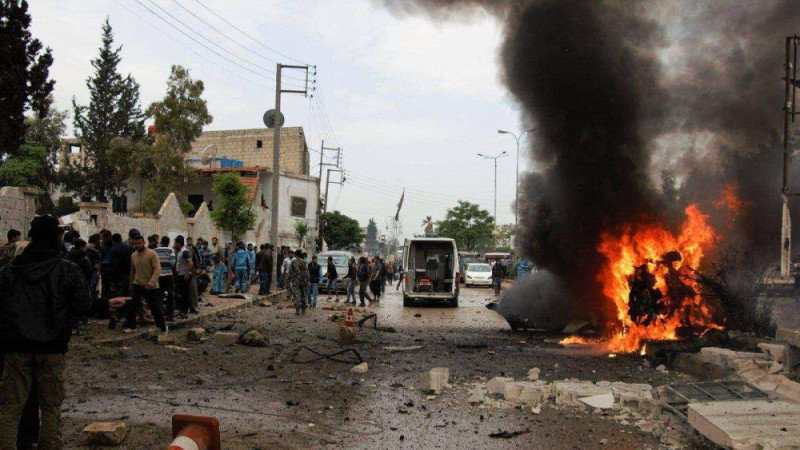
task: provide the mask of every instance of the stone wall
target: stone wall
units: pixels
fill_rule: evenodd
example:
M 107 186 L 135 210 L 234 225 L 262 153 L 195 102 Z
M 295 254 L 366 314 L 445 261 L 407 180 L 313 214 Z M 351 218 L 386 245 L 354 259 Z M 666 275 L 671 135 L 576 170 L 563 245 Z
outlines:
M 192 157 L 199 157 L 204 149 L 209 145 L 214 144 L 217 150 L 215 156 L 228 158 L 242 161 L 245 166 L 259 166 L 273 168 L 273 129 L 263 129 L 224 130 L 218 131 L 206 131 L 192 143 Z M 281 129 L 281 171 L 296 175 L 309 175 L 309 154 L 302 127 L 286 127 Z M 256 144 L 261 140 L 261 148 Z
M 216 226 L 211 217 L 206 203 L 203 202 L 193 218 L 187 220 L 190 226 L 190 235 L 194 237 L 202 237 L 210 242 L 213 237 L 217 237 L 219 241 L 223 243 L 230 241 L 230 233 L 220 229 Z
M 8 187 L 9 186 L 0 188 L 0 242 L 5 243 L 7 232 L 11 229 L 19 230 L 25 237 L 28 233 L 30 221 L 35 217 L 37 190 L 32 188 Z

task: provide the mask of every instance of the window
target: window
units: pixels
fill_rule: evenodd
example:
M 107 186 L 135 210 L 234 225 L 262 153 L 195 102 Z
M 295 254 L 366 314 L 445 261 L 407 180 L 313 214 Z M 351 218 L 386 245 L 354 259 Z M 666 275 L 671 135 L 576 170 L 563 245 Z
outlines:
M 256 147 L 260 149 L 263 148 L 263 141 L 261 140 L 257 140 L 256 143 Z
M 78 154 L 81 152 L 81 146 L 79 145 L 74 144 L 70 144 L 68 148 L 69 152 L 69 154 L 73 155 Z
M 197 211 L 200 207 L 204 200 L 204 196 L 201 194 L 189 194 L 188 197 L 188 202 L 194 207 L 194 211 Z
M 294 217 L 306 217 L 307 199 L 300 197 L 296 197 L 292 196 L 291 199 L 291 215 Z
M 112 212 L 117 213 L 128 213 L 127 206 L 127 197 L 123 195 L 124 196 L 118 196 L 112 197 Z

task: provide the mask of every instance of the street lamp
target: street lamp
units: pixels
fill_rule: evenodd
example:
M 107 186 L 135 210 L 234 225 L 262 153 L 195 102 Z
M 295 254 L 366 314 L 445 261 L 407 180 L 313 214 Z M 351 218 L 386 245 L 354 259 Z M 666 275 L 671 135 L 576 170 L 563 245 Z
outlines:
M 512 136 L 516 141 L 516 175 L 515 198 L 515 234 L 518 224 L 518 218 L 519 186 L 519 148 L 520 142 L 522 138 L 526 133 L 531 132 L 535 130 L 535 128 L 531 128 L 523 131 L 518 136 L 511 132 L 503 130 L 498 130 L 498 134 L 507 134 Z
M 497 160 L 502 157 L 509 156 L 507 152 L 503 150 L 503 152 L 495 156 L 488 156 L 480 153 L 476 154 L 484 159 L 493 160 L 494 164 L 494 216 L 495 226 L 497 223 Z

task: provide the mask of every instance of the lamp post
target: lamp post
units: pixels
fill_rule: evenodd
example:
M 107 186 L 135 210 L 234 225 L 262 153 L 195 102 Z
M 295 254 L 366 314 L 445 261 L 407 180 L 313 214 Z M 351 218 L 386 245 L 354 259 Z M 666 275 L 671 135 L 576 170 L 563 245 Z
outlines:
M 479 153 L 477 155 L 482 158 L 490 160 L 493 160 L 494 164 L 494 221 L 496 227 L 497 221 L 497 161 L 500 157 L 508 156 L 508 154 L 505 150 L 503 152 L 495 156 L 490 156 Z
M 498 130 L 498 134 L 507 134 L 512 136 L 516 141 L 516 174 L 515 197 L 515 234 L 518 223 L 518 213 L 519 191 L 519 148 L 520 142 L 522 138 L 526 133 L 531 132 L 535 130 L 535 128 L 531 128 L 523 131 L 517 136 L 515 133 L 503 130 Z

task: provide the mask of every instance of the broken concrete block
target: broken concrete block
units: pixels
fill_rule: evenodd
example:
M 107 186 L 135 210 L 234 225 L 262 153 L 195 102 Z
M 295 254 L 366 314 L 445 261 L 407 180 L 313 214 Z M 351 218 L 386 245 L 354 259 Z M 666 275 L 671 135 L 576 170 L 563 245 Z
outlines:
M 773 362 L 768 371 L 769 374 L 775 374 L 783 370 L 784 366 L 783 364 L 777 361 L 773 361 Z
M 800 402 L 800 383 L 791 380 L 782 375 L 781 376 L 781 380 L 778 386 L 775 391 L 778 395 L 785 398 L 790 399 L 796 402 Z
M 505 391 L 505 385 L 510 382 L 514 382 L 514 379 L 509 377 L 495 377 L 487 383 L 486 387 L 488 394 L 495 394 L 504 395 Z
M 421 391 L 439 393 L 449 382 L 449 368 L 434 368 L 426 372 L 420 373 Z
M 787 345 L 779 343 L 761 343 L 757 345 L 772 361 L 783 362 L 787 351 Z
M 518 402 L 527 405 L 538 405 L 544 403 L 549 399 L 551 392 L 551 386 L 543 382 L 535 382 L 526 384 L 517 399 Z
M 540 372 L 540 368 L 533 368 L 528 371 L 528 380 L 535 381 L 539 379 Z
M 783 327 L 777 328 L 776 336 L 776 340 L 785 343 L 790 344 L 794 346 L 800 347 L 800 329 L 789 328 Z
M 87 425 L 82 431 L 83 436 L 84 434 L 87 443 L 91 443 L 105 445 L 118 445 L 123 441 L 126 435 L 126 426 L 124 422 L 97 422 Z
M 232 346 L 238 341 L 239 337 L 239 333 L 235 332 L 225 332 L 221 331 L 215 333 L 214 338 L 214 344 L 221 346 Z
M 367 362 L 363 362 L 351 368 L 349 372 L 359 374 L 364 374 L 368 372 L 368 364 Z
M 614 382 L 611 385 L 611 389 L 617 399 L 623 394 L 629 394 L 641 398 L 653 399 L 652 392 L 653 388 L 650 384 L 636 383 Z
M 356 329 L 353 327 L 339 326 L 339 345 L 350 345 L 355 342 L 356 334 Z
M 159 334 L 156 338 L 156 342 L 160 345 L 173 345 L 177 343 L 177 336 L 170 334 Z
M 721 366 L 724 368 L 736 370 L 749 361 L 767 361 L 764 353 L 744 352 L 738 352 L 728 349 L 712 347 L 706 347 L 701 349 L 700 354 L 704 362 Z
M 661 364 L 657 366 L 655 370 L 659 372 L 665 372 L 666 370 L 666 366 L 663 364 Z
M 611 409 L 614 405 L 614 395 L 611 391 L 603 394 L 592 396 L 579 398 L 579 401 L 591 407 L 599 409 Z
M 578 407 L 584 404 L 578 400 L 583 397 L 587 397 L 604 394 L 612 390 L 608 388 L 596 385 L 591 382 L 582 382 L 560 381 L 553 384 L 555 392 L 555 402 L 557 405 L 572 406 Z
M 238 343 L 248 346 L 253 347 L 268 347 L 268 340 L 266 336 L 258 330 L 254 329 L 249 329 L 244 333 L 239 336 Z
M 189 342 L 201 342 L 205 337 L 206 332 L 204 328 L 198 328 L 192 328 L 187 330 L 186 337 Z
M 473 404 L 476 403 L 483 403 L 485 399 L 485 395 L 483 390 L 482 388 L 478 386 L 473 391 L 471 395 L 468 400 L 468 402 Z
M 747 400 L 692 403 L 687 406 L 688 423 L 700 433 L 716 444 L 726 448 L 741 449 L 779 449 L 800 447 L 800 405 L 788 402 L 760 399 L 758 400 Z

